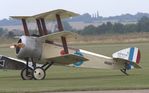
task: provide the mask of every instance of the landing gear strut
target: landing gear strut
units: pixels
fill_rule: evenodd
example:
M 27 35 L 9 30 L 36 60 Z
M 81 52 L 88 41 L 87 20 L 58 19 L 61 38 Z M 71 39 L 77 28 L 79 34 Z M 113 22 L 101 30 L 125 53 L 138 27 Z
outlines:
M 33 74 L 32 76 L 33 69 L 28 66 L 29 60 L 29 58 L 26 58 L 26 66 L 23 70 L 22 68 L 21 75 L 22 79 L 25 80 L 29 80 L 33 79 Z
M 23 70 L 22 68 L 21 75 L 22 79 L 25 80 L 32 80 L 33 78 L 32 74 L 33 70 L 32 68 L 24 68 Z
M 29 63 L 28 65 L 29 61 L 29 58 L 27 58 L 26 61 L 26 66 L 23 70 L 22 68 L 21 75 L 22 79 L 25 80 L 33 80 L 31 79 L 39 80 L 43 80 L 45 78 L 46 74 L 46 70 L 53 65 L 54 62 L 48 62 L 44 64 L 44 65 L 40 67 L 36 67 L 36 63 L 35 62 L 34 63 L 32 59 L 33 67 L 33 69 L 29 67 Z
M 43 80 L 45 78 L 46 74 L 46 70 L 53 65 L 54 62 L 47 62 L 47 63 L 42 66 L 43 67 L 38 67 L 34 68 L 33 73 L 33 78 L 36 80 Z

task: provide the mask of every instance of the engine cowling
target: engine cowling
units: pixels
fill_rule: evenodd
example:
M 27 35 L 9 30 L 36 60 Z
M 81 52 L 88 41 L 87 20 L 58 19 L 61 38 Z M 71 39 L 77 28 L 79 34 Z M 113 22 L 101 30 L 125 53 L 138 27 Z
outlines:
M 27 57 L 32 58 L 40 58 L 41 57 L 42 49 L 42 45 L 40 39 L 39 39 L 36 37 L 27 36 L 24 36 L 20 37 L 20 38 L 18 42 L 18 44 L 23 44 L 23 47 L 16 47 L 16 53 L 18 58 L 22 59 L 29 58 Z

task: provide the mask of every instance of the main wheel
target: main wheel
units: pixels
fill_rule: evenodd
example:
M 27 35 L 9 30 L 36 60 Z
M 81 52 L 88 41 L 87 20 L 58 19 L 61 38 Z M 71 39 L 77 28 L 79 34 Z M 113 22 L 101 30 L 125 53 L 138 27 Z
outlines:
M 32 72 L 33 74 L 33 69 L 31 68 L 24 68 L 23 70 L 22 68 L 21 75 L 22 79 L 25 80 L 32 80 L 33 78 Z
M 36 67 L 33 72 L 33 76 L 35 80 L 43 80 L 44 79 L 46 75 L 45 70 L 41 67 Z

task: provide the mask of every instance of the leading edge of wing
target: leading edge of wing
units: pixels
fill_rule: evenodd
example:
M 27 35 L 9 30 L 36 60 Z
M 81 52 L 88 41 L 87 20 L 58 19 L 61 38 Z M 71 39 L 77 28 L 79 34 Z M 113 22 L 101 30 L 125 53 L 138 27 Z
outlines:
M 84 57 L 79 56 L 74 54 L 65 54 L 67 55 L 59 56 L 45 59 L 47 60 L 58 64 L 62 64 L 66 65 L 71 64 L 82 61 L 88 61 L 88 59 Z

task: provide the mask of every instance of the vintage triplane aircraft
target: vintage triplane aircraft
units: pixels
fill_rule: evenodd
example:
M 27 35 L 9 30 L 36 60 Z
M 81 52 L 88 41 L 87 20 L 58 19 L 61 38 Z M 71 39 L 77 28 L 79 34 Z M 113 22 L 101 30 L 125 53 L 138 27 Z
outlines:
M 73 38 L 71 37 L 77 38 L 78 35 L 76 33 L 69 31 L 64 31 L 63 26 L 61 20 L 61 18 L 68 18 L 79 15 L 79 14 L 64 10 L 60 9 L 56 10 L 31 16 L 12 16 L 12 18 L 23 20 L 22 21 L 25 34 L 24 36 L 21 36 L 17 43 L 10 47 L 16 49 L 17 59 L 15 58 L 5 56 L 1 56 L 0 59 L 0 66 L 1 68 L 10 69 L 21 69 L 21 76 L 23 80 L 29 80 L 34 79 L 39 80 L 44 79 L 46 75 L 45 71 L 51 66 L 55 64 L 78 67 L 91 68 L 98 68 L 113 69 L 117 69 L 121 70 L 124 74 L 128 75 L 125 70 L 129 70 L 133 68 L 142 68 L 138 65 L 140 61 L 140 51 L 138 48 L 134 47 L 127 48 L 119 51 L 113 54 L 112 57 L 109 57 L 91 52 L 81 49 L 77 49 L 68 47 L 66 39 Z M 27 24 L 28 19 L 29 20 L 34 20 L 36 21 L 39 33 L 39 36 L 34 36 L 30 35 Z M 58 28 L 58 32 L 48 34 L 47 28 L 45 20 L 56 20 L 57 22 Z M 62 44 L 56 43 L 56 40 L 61 40 Z

